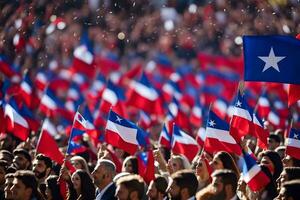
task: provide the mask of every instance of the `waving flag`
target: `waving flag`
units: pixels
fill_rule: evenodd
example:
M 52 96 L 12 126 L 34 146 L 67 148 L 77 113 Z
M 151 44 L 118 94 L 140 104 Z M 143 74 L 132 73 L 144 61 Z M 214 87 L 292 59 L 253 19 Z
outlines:
M 266 174 L 262 171 L 259 165 L 257 165 L 256 161 L 252 156 L 247 153 L 245 153 L 243 152 L 244 163 L 243 168 L 243 178 L 246 183 L 252 191 L 257 192 L 255 191 L 259 191 L 267 185 L 270 181 L 270 180 Z
M 25 104 L 29 107 L 32 108 L 32 106 L 36 106 L 38 101 L 37 96 L 35 94 L 33 84 L 30 78 L 29 73 L 30 72 L 27 72 L 24 77 L 23 81 L 21 82 L 20 89 L 20 94 L 21 94 Z
M 138 153 L 137 157 L 138 161 L 138 168 L 139 176 L 140 174 L 148 185 L 151 181 L 155 179 L 155 172 L 154 159 L 153 152 L 154 151 L 150 150 L 146 152 L 142 152 Z
M 300 101 L 300 85 L 290 84 L 289 83 L 288 90 L 288 106 L 290 106 L 297 102 L 299 99 Z
M 197 142 L 196 141 L 196 140 L 186 133 L 181 130 L 180 129 L 179 127 L 174 124 L 173 127 L 173 131 L 172 138 L 171 142 L 172 152 L 176 154 L 181 154 L 185 156 L 190 161 L 192 161 L 199 151 L 199 147 Z
M 202 147 L 204 146 L 204 144 L 206 136 L 206 129 L 204 127 L 200 127 L 197 132 L 196 140 L 198 144 Z
M 204 144 L 204 148 L 207 152 L 212 153 L 219 151 L 226 151 L 230 153 L 234 153 L 238 155 L 241 155 L 241 149 L 239 145 L 238 145 L 236 141 L 229 132 L 229 126 L 226 122 L 222 120 L 212 111 L 210 111 L 209 114 L 207 122 L 206 131 L 206 138 Z
M 262 149 L 267 149 L 267 138 L 269 137 L 269 133 L 267 129 L 264 128 L 264 125 L 262 121 L 257 115 L 253 113 L 253 118 L 252 129 L 253 135 L 257 137 L 258 141 L 257 142 L 258 146 Z
M 20 78 L 19 72 L 15 69 L 13 65 L 10 63 L 9 62 L 6 56 L 2 54 L 0 54 L 0 72 L 1 72 L 9 78 L 11 79 L 15 79 L 19 80 Z
M 185 114 L 182 108 L 175 97 L 174 97 L 172 101 L 168 106 L 168 114 L 167 118 L 171 119 L 169 120 L 175 122 L 180 128 L 184 129 L 189 132 L 192 132 L 191 129 L 189 118 L 186 113 Z
M 149 142 L 148 134 L 146 133 L 140 128 L 132 122 L 123 118 L 119 115 L 111 110 L 109 113 L 105 130 L 105 141 L 115 147 L 120 148 L 127 152 L 131 154 L 134 154 L 137 150 L 139 146 L 146 148 L 148 148 Z
M 171 137 L 172 137 L 170 133 L 170 131 L 168 131 L 168 129 L 166 125 L 166 123 L 164 123 L 162 130 L 160 134 L 159 140 L 158 142 L 159 146 L 165 147 L 166 148 L 171 149 Z
M 299 130 L 293 129 L 293 127 L 290 131 L 289 135 L 287 139 L 286 154 L 289 155 L 294 158 L 299 159 L 300 159 L 300 134 Z
M 275 82 L 295 84 L 300 84 L 300 80 L 298 75 L 300 74 L 300 67 L 299 69 L 300 62 L 298 58 L 300 57 L 300 41 L 296 38 L 289 36 L 277 35 L 275 36 L 243 36 L 243 43 L 245 67 L 244 80 L 247 81 L 256 81 Z
M 154 88 L 150 82 L 145 74 L 146 73 L 143 73 L 140 80 L 138 81 L 132 81 L 128 93 L 128 97 L 127 104 L 143 110 L 144 111 L 151 114 L 160 115 L 160 116 L 164 114 L 164 111 L 162 101 L 160 96 L 156 89 Z
M 74 54 L 73 67 L 76 71 L 83 73 L 90 77 L 93 77 L 95 70 L 94 61 L 94 57 L 93 55 L 85 45 L 80 45 L 74 50 Z
M 37 133 L 40 127 L 40 121 L 36 118 L 31 110 L 24 104 L 23 104 L 20 110 L 20 113 L 24 118 L 27 122 L 29 126 L 29 127 L 31 130 L 36 132 Z
M 48 82 L 48 78 L 45 72 L 44 71 L 40 71 L 36 74 L 36 78 L 34 82 L 35 86 L 41 91 L 45 91 L 44 90 L 46 87 Z
M 252 117 L 249 110 L 250 110 L 248 105 L 246 101 L 239 91 L 238 96 L 236 102 L 232 119 L 230 125 L 230 133 L 237 138 L 239 138 L 239 139 L 250 133 L 250 129 L 252 122 Z
M 50 119 L 45 119 L 43 123 L 39 139 L 36 147 L 36 151 L 39 153 L 41 153 L 47 156 L 52 160 L 59 164 L 63 164 L 64 157 L 57 144 L 54 138 L 55 137 L 59 134 L 58 133 L 55 127 L 49 120 Z
M 44 93 L 41 99 L 40 109 L 41 111 L 44 115 L 54 117 L 57 113 L 59 107 L 63 108 L 64 106 L 64 104 L 54 95 L 53 91 L 49 88 L 47 88 Z
M 267 94 L 267 90 L 264 90 L 258 100 L 257 111 L 262 118 L 267 118 L 267 117 L 269 114 L 271 110 L 271 107 L 269 99 Z
M 193 106 L 190 116 L 190 120 L 192 124 L 196 127 L 200 127 L 202 124 L 202 108 L 199 98 L 197 98 L 197 99 L 194 106 Z

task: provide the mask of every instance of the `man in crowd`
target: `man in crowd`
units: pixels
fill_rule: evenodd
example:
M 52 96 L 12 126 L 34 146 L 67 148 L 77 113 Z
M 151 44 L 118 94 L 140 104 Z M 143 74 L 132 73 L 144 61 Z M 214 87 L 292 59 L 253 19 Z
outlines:
M 278 146 L 279 148 L 280 144 L 281 140 L 279 136 L 275 134 L 270 134 L 267 141 L 268 145 L 268 149 L 271 150 L 275 150 Z
M 12 200 L 13 196 L 12 195 L 12 191 L 11 189 L 13 185 L 14 175 L 13 173 L 8 173 L 10 174 L 6 174 L 5 179 L 4 195 L 6 200 Z
M 195 195 L 197 191 L 198 187 L 198 181 L 196 176 L 194 172 L 190 170 L 180 170 L 173 174 L 172 174 L 170 182 L 168 187 L 166 191 L 169 195 L 170 199 L 176 199 L 174 200 L 180 199 L 184 200 L 191 199 L 195 199 Z
M 294 200 L 299 199 L 300 182 L 299 178 L 298 180 L 295 180 L 289 181 L 283 184 L 281 189 L 280 192 L 279 197 L 277 197 L 277 199 L 286 200 Z
M 14 157 L 13 162 L 14 167 L 18 170 L 30 170 L 31 168 L 31 157 L 29 153 L 24 149 L 19 148 L 19 149 L 14 150 L 13 153 Z
M 166 195 L 166 190 L 168 185 L 167 181 L 164 177 L 160 176 L 159 176 L 150 182 L 147 193 L 146 193 L 149 199 L 152 200 L 163 200 Z
M 115 165 L 112 161 L 104 159 L 100 159 L 102 160 L 98 160 L 97 164 L 92 174 L 93 181 L 96 187 L 97 187 L 96 192 L 96 199 L 99 200 L 110 200 L 117 199 L 114 197 L 115 193 L 116 187 L 113 181 L 113 179 L 116 173 L 116 169 Z
M 117 182 L 116 197 L 120 200 L 139 200 L 143 198 L 144 194 L 144 189 L 145 191 L 144 184 L 145 184 L 142 178 L 138 175 L 126 175 L 128 176 L 121 177 Z

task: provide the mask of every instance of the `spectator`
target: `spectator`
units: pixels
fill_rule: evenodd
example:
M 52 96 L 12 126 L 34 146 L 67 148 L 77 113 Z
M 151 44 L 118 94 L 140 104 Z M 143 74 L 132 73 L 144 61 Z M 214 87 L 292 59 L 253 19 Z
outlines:
M 14 200 L 30 200 L 36 198 L 34 199 L 40 200 L 44 199 L 42 196 L 42 195 L 38 189 L 38 183 L 35 177 L 33 172 L 26 170 L 19 170 L 14 174 L 13 185 L 11 189 L 12 191 L 12 195 Z
M 71 179 L 73 188 L 71 186 L 69 189 L 69 194 L 68 199 L 70 200 L 74 199 L 81 200 L 86 200 L 95 199 L 95 188 L 89 174 L 85 170 L 79 169 L 80 170 L 76 170 L 72 175 Z
M 168 161 L 168 163 L 167 164 L 169 173 L 172 174 L 180 170 L 187 169 L 191 168 L 190 167 L 190 163 L 189 162 L 184 156 L 180 155 L 172 155 Z
M 132 175 L 134 174 L 126 176 L 120 178 L 117 182 L 116 197 L 120 200 L 141 200 L 144 195 L 144 190 L 145 192 L 144 186 L 145 184 L 142 178 L 138 175 Z
M 14 175 L 13 173 L 8 173 L 7 175 L 6 173 L 5 180 L 5 185 L 4 192 L 4 196 L 6 200 L 12 200 L 13 196 L 12 195 L 12 191 L 11 189 L 13 185 Z
M 147 195 L 149 200 L 163 200 L 166 196 L 166 191 L 168 184 L 167 180 L 162 176 L 159 176 L 150 182 L 147 193 L 145 194 Z
M 240 172 L 234 160 L 230 154 L 226 152 L 222 151 L 219 152 L 215 154 L 211 163 L 212 168 L 215 170 L 222 169 L 226 169 L 234 171 L 237 177 L 239 177 Z
M 171 175 L 171 179 L 168 186 L 167 191 L 171 199 L 184 199 L 195 198 L 196 193 L 198 188 L 198 182 L 196 177 L 193 171 L 189 170 L 181 170 L 176 172 Z
M 300 167 L 300 160 L 290 156 L 291 155 L 285 155 L 283 159 L 282 158 L 283 167 Z
M 86 160 L 83 157 L 79 156 L 73 156 L 70 160 L 72 165 L 76 168 L 74 169 L 82 169 L 88 172 L 89 173 L 90 173 L 89 170 Z
M 31 169 L 31 165 L 32 163 L 30 154 L 26 150 L 22 149 L 15 149 L 13 152 L 14 157 L 13 161 L 13 165 L 19 170 L 29 170 Z
M 0 160 L 4 160 L 9 164 L 7 165 L 11 165 L 12 162 L 14 157 L 11 152 L 10 152 L 7 150 L 0 150 Z
M 278 147 L 280 146 L 281 141 L 279 136 L 275 134 L 270 134 L 267 141 L 268 145 L 268 149 L 270 150 L 274 150 Z
M 207 168 L 211 166 L 207 166 L 205 161 L 204 160 L 200 155 L 197 160 L 196 171 L 196 175 L 198 180 L 199 186 L 199 190 L 209 185 L 210 183 L 210 175 L 208 170 L 209 169 Z
M 63 198 L 61 194 L 60 186 L 58 182 L 58 176 L 54 175 L 50 175 L 46 180 L 46 191 L 45 193 L 47 198 L 45 199 L 50 200 L 63 200 Z
M 281 187 L 285 182 L 290 181 L 296 179 L 300 179 L 300 167 L 286 167 L 286 169 L 285 167 L 277 180 L 276 179 L 277 185 L 277 191 L 279 192 Z
M 115 199 L 114 194 L 115 196 L 116 187 L 114 182 L 113 181 L 114 178 L 116 173 L 116 169 L 115 165 L 112 161 L 104 159 L 100 160 L 98 160 L 97 165 L 96 165 L 94 170 L 92 173 L 93 182 L 96 187 L 97 187 L 96 192 L 96 199 L 99 200 L 111 200 Z
M 299 198 L 300 182 L 300 180 L 291 180 L 293 181 L 289 181 L 284 184 L 283 185 L 280 191 L 279 197 L 277 197 L 278 199 L 285 200 L 295 200 Z
M 261 152 L 259 156 L 261 159 L 260 163 L 268 167 L 270 171 L 273 176 L 274 180 L 277 180 L 282 171 L 283 167 L 279 154 L 274 151 L 269 150 Z
M 138 174 L 138 162 L 137 157 L 133 156 L 127 156 L 129 157 L 125 158 L 124 162 L 123 160 L 122 172 L 128 172 L 134 174 Z
M 8 163 L 6 161 L 2 160 L 0 160 L 0 200 L 2 196 L 4 199 L 4 194 L 5 180 L 5 176 L 7 172 Z
M 218 199 L 222 199 L 226 200 L 237 199 L 236 193 L 238 177 L 237 177 L 235 172 L 231 170 L 225 169 L 220 169 L 222 170 L 217 170 L 213 172 L 212 177 L 212 186 L 215 193 L 215 198 Z

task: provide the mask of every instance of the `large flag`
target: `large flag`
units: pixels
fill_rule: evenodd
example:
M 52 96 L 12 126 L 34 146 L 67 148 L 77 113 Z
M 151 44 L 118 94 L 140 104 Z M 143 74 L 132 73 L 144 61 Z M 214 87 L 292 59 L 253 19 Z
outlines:
M 300 159 L 300 134 L 299 130 L 296 130 L 292 128 L 290 131 L 289 135 L 287 139 L 287 141 L 286 154 L 289 155 L 294 158 L 299 159 Z
M 149 146 L 149 141 L 148 134 L 146 133 L 134 123 L 128 120 L 123 118 L 119 115 L 111 110 L 110 110 L 105 130 L 105 141 L 115 147 L 122 149 L 127 152 L 131 154 L 134 154 L 137 150 L 139 146 L 146 148 Z
M 298 75 L 300 74 L 300 67 L 299 69 L 300 62 L 298 58 L 300 57 L 300 41 L 293 37 L 289 36 L 277 35 L 272 36 L 244 36 L 243 39 L 244 59 L 245 63 L 244 78 L 245 81 L 254 81 L 275 82 L 295 84 L 300 84 L 300 80 Z
M 39 153 L 41 153 L 47 156 L 57 163 L 59 164 L 63 164 L 64 157 L 57 144 L 54 138 L 55 137 L 59 134 L 58 133 L 54 125 L 46 118 L 43 123 L 39 139 L 36 147 L 36 151 Z
M 246 183 L 252 191 L 257 192 L 255 191 L 259 191 L 267 185 L 270 181 L 270 180 L 266 174 L 262 171 L 259 165 L 257 165 L 256 161 L 252 156 L 247 153 L 245 153 L 243 152 L 244 163 L 243 168 L 243 178 Z
M 241 148 L 237 143 L 236 141 L 229 132 L 229 124 L 221 119 L 212 111 L 210 111 L 209 114 L 207 122 L 206 131 L 206 136 L 204 144 L 204 148 L 207 152 L 212 153 L 219 151 L 226 151 L 230 153 L 234 153 L 238 155 L 241 155 Z
M 184 155 L 190 162 L 192 161 L 199 151 L 199 146 L 195 139 L 191 137 L 191 136 L 184 132 L 175 124 L 173 126 L 173 131 L 171 143 L 172 151 L 173 153 L 178 154 Z

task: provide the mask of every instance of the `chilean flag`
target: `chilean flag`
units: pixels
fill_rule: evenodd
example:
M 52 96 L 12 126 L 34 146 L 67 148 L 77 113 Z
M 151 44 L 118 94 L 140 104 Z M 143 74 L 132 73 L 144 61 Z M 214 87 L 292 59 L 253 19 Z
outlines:
M 293 127 L 290 131 L 289 135 L 287 139 L 286 154 L 289 155 L 294 158 L 299 159 L 300 159 L 300 134 L 299 130 L 293 129 Z
M 172 101 L 168 106 L 168 114 L 171 119 L 171 120 L 175 120 L 172 122 L 174 122 L 180 127 L 188 131 L 188 132 L 192 132 L 191 129 L 189 118 L 186 113 L 184 113 L 180 105 L 175 97 L 174 97 Z
M 288 105 L 289 107 L 295 103 L 299 100 L 300 100 L 300 85 L 290 84 L 289 83 L 288 90 Z
M 63 164 L 64 157 L 57 144 L 54 138 L 58 133 L 54 125 L 46 118 L 43 123 L 39 139 L 36 147 L 36 151 L 43 154 L 47 156 L 52 160 L 59 164 Z
M 77 71 L 85 74 L 89 77 L 93 77 L 94 76 L 95 68 L 94 61 L 94 57 L 92 53 L 88 50 L 87 46 L 83 45 L 79 45 L 74 51 L 73 68 Z
M 105 130 L 105 141 L 115 147 L 122 149 L 132 155 L 137 151 L 139 146 L 147 148 L 149 145 L 149 141 L 148 134 L 146 133 L 140 128 L 132 122 L 123 118 L 119 115 L 111 110 L 110 110 Z
M 206 129 L 204 127 L 200 127 L 197 132 L 196 140 L 198 144 L 202 147 L 204 146 L 204 144 L 206 136 Z
M 64 107 L 63 103 L 54 95 L 53 91 L 50 90 L 50 88 L 47 88 L 44 93 L 41 99 L 40 110 L 41 112 L 47 116 L 49 116 L 54 117 L 58 111 L 59 107 L 62 108 Z
M 164 111 L 162 101 L 159 94 L 155 88 L 152 85 L 145 74 L 146 73 L 143 73 L 140 80 L 138 81 L 132 81 L 130 85 L 130 88 L 127 95 L 128 99 L 127 104 L 143 110 L 148 113 L 158 115 L 160 116 L 164 114 Z
M 280 128 L 283 129 L 286 127 L 287 123 L 287 122 L 286 118 L 280 117 L 278 113 L 276 111 L 272 110 L 269 114 L 267 118 L 267 121 L 276 129 Z
M 257 137 L 258 141 L 258 146 L 262 149 L 267 149 L 267 139 L 269 135 L 269 133 L 267 129 L 265 129 L 262 121 L 257 115 L 253 113 L 253 118 L 252 129 L 253 135 Z
M 154 151 L 150 150 L 146 152 L 141 152 L 137 154 L 138 164 L 138 168 L 139 176 L 140 174 L 148 185 L 152 180 L 156 179 L 155 178 L 155 172 L 154 159 L 153 152 Z
M 37 98 L 34 92 L 33 84 L 31 80 L 28 71 L 25 75 L 23 80 L 20 85 L 20 94 L 21 94 L 26 105 L 31 108 L 32 106 L 36 106 L 37 102 Z
M 28 138 L 29 134 L 29 125 L 27 121 L 25 120 L 23 116 L 21 116 L 18 110 L 17 105 L 13 105 L 15 103 L 11 102 L 13 104 L 11 105 L 10 103 L 4 103 L 4 114 L 6 121 L 6 130 L 12 133 L 17 137 L 23 141 L 24 141 Z
M 199 151 L 200 148 L 199 148 L 198 144 L 195 139 L 181 130 L 180 129 L 179 127 L 174 124 L 173 127 L 173 131 L 171 143 L 172 151 L 173 153 L 178 154 L 184 155 L 190 161 L 192 161 Z
M 171 139 L 172 137 L 166 125 L 166 122 L 163 126 L 162 131 L 161 131 L 158 143 L 160 147 L 161 146 L 169 149 L 171 149 Z
M 229 124 L 219 118 L 213 111 L 210 111 L 209 114 L 207 122 L 206 131 L 206 138 L 204 144 L 204 149 L 208 152 L 213 154 L 214 152 L 221 151 L 226 151 L 230 153 L 234 153 L 238 155 L 242 154 L 241 148 L 237 143 L 236 141 L 229 132 Z
M 36 131 L 34 132 L 38 132 L 38 131 L 40 127 L 40 121 L 35 118 L 34 115 L 30 109 L 24 104 L 23 104 L 20 110 L 20 113 L 24 118 L 27 122 L 31 130 Z
M 197 99 L 194 106 L 193 106 L 191 111 L 190 118 L 191 124 L 192 124 L 196 127 L 200 127 L 202 124 L 202 106 L 201 106 L 199 98 L 197 98 Z
M 270 181 L 270 180 L 266 174 L 262 171 L 259 165 L 257 165 L 256 161 L 252 156 L 247 153 L 243 152 L 244 163 L 243 168 L 243 178 L 246 183 L 252 191 L 257 192 L 255 191 L 259 191 L 267 185 Z
M 35 86 L 41 91 L 45 91 L 44 90 L 46 87 L 48 82 L 48 78 L 45 72 L 41 71 L 40 71 L 36 74 L 36 78 L 34 82 Z
M 259 114 L 262 118 L 267 118 L 267 117 L 271 110 L 271 107 L 269 99 L 267 93 L 266 89 L 259 98 L 258 101 L 257 110 Z
M 252 122 L 252 117 L 249 111 L 249 107 L 245 99 L 244 100 L 244 96 L 241 96 L 240 91 L 238 94 L 238 97 L 236 101 L 235 108 L 232 119 L 230 125 L 230 133 L 239 139 L 246 135 L 250 133 L 250 129 Z

